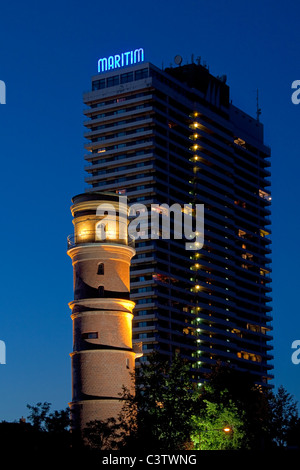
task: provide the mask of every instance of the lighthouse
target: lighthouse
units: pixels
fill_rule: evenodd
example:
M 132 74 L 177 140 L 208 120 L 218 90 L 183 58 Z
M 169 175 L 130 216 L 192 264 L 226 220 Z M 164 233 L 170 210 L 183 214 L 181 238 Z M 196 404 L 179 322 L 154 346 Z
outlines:
M 74 299 L 69 303 L 73 327 L 73 350 L 71 354 L 72 372 L 72 399 L 70 406 L 73 431 L 82 431 L 88 422 L 95 420 L 104 420 L 112 417 L 117 418 L 123 404 L 120 396 L 124 386 L 132 392 L 135 390 L 132 376 L 137 355 L 132 346 L 132 324 L 134 303 L 129 299 L 130 289 L 130 266 L 135 250 L 128 241 L 127 230 L 128 217 L 127 206 L 121 204 L 117 194 L 92 192 L 76 195 L 72 200 L 71 212 L 73 217 L 74 234 L 68 237 L 68 254 L 71 258 L 73 267 Z

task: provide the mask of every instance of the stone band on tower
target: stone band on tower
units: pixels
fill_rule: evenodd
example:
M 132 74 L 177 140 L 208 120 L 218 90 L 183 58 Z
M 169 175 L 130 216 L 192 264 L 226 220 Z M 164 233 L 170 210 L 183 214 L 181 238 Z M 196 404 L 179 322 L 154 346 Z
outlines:
M 127 233 L 127 207 L 121 209 L 124 216 L 120 217 L 120 199 L 114 194 L 92 192 L 78 195 L 73 198 L 71 210 L 73 216 L 74 234 L 68 238 L 68 255 L 72 258 L 74 286 L 74 299 L 69 305 L 72 311 L 73 329 L 72 376 L 72 401 L 70 405 L 73 430 L 82 431 L 88 422 L 95 420 L 104 420 L 111 417 L 117 418 L 122 406 L 120 395 L 124 386 L 133 392 L 134 385 L 131 374 L 134 370 L 136 353 L 132 349 L 132 323 L 134 303 L 129 300 L 130 288 L 130 267 L 131 259 L 135 254 L 134 248 L 128 244 Z M 113 209 L 107 212 L 98 210 L 99 207 Z

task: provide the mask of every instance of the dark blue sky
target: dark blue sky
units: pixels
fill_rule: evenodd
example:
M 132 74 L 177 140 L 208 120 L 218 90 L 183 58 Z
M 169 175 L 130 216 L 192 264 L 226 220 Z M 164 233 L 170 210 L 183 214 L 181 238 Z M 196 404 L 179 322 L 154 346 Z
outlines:
M 97 74 L 97 59 L 101 57 L 140 47 L 145 48 L 146 60 L 158 65 L 168 66 L 179 53 L 187 62 L 193 53 L 207 62 L 212 74 L 227 75 L 233 102 L 254 117 L 256 109 L 256 91 L 258 87 L 262 112 L 261 120 L 265 125 L 265 141 L 272 149 L 273 294 L 274 360 L 275 386 L 282 384 L 300 403 L 300 367 L 291 363 L 291 343 L 300 338 L 299 282 L 298 274 L 299 254 L 297 238 L 300 226 L 299 217 L 299 137 L 300 107 L 291 103 L 291 83 L 300 78 L 299 55 L 299 28 L 300 6 L 298 0 L 281 2 L 267 1 L 180 0 L 114 2 L 53 0 L 49 2 L 18 0 L 1 4 L 0 55 L 0 79 L 7 83 L 7 105 L 0 105 L 1 206 L 0 339 L 6 342 L 8 364 L 0 366 L 0 419 L 13 420 L 29 414 L 26 405 L 48 400 L 54 409 L 64 409 L 71 398 L 71 371 L 69 354 L 72 348 L 72 327 L 68 303 L 73 297 L 71 261 L 66 254 L 66 237 L 72 230 L 70 208 L 72 196 L 85 190 L 82 93 L 90 88 L 90 76 Z

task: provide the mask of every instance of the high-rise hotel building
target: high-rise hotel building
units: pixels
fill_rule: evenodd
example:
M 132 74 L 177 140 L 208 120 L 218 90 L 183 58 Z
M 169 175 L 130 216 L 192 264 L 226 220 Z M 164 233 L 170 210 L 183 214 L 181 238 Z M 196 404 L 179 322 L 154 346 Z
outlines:
M 133 329 L 133 342 L 143 342 L 143 355 L 138 361 L 146 361 L 148 354 L 155 350 L 169 357 L 177 352 L 190 361 L 193 380 L 201 382 L 203 376 L 217 360 L 251 372 L 256 383 L 266 386 L 272 377 L 271 312 L 270 261 L 270 150 L 264 143 L 262 123 L 256 118 L 251 117 L 231 103 L 226 77 L 215 77 L 200 63 L 192 63 L 162 70 L 150 63 L 145 62 L 121 68 L 111 68 L 92 77 L 91 91 L 84 94 L 86 138 L 86 191 L 105 191 L 127 196 L 130 204 L 142 202 L 151 212 L 151 204 L 186 205 L 204 204 L 205 227 L 204 244 L 199 250 L 186 250 L 186 239 L 145 239 L 135 240 L 136 253 L 131 266 L 131 298 L 135 303 Z

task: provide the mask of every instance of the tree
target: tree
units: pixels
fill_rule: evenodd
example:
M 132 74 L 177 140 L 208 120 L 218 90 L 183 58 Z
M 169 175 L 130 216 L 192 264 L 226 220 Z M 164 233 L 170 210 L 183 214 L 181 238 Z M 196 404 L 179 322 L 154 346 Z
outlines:
M 88 423 L 83 431 L 83 436 L 89 447 L 93 449 L 102 450 L 118 450 L 120 443 L 119 432 L 121 424 L 117 422 L 116 418 L 109 418 L 106 420 L 94 420 Z
M 117 420 L 97 421 L 91 422 L 84 433 L 93 448 L 119 449 L 149 451 L 176 451 L 192 449 L 248 449 L 256 450 L 289 444 L 299 445 L 300 421 L 297 414 L 296 404 L 291 396 L 281 386 L 276 394 L 255 385 L 251 375 L 237 370 L 232 367 L 218 363 L 207 376 L 207 380 L 200 389 L 192 386 L 190 379 L 190 367 L 178 354 L 170 361 L 155 353 L 149 356 L 149 361 L 136 370 L 135 381 L 135 394 L 131 394 L 128 390 L 124 389 L 121 398 L 124 404 L 121 412 Z M 223 428 L 230 426 L 230 432 L 224 433 Z
M 70 419 L 69 408 L 64 409 L 59 411 L 57 410 L 51 413 L 50 414 L 51 403 L 45 402 L 39 402 L 35 405 L 31 405 L 27 404 L 27 408 L 30 410 L 30 414 L 28 415 L 28 419 L 36 431 L 40 431 L 56 433 L 61 432 L 68 431 L 70 424 Z
M 27 407 L 30 411 L 28 418 L 29 423 L 31 423 L 31 432 L 28 434 L 26 442 L 28 447 L 32 447 L 38 450 L 57 449 L 62 450 L 70 449 L 71 444 L 70 421 L 69 408 L 62 410 L 55 410 L 54 412 L 50 412 L 51 404 L 47 402 L 39 402 L 35 405 L 27 405 Z
M 276 445 L 280 447 L 284 447 L 288 444 L 291 434 L 295 435 L 295 429 L 299 430 L 299 420 L 297 407 L 297 403 L 292 396 L 282 385 L 278 387 L 277 393 L 271 395 L 270 399 L 271 417 L 270 429 L 272 437 Z
M 63 433 L 69 431 L 70 427 L 70 412 L 69 408 L 65 408 L 67 409 L 60 410 L 56 410 L 46 417 L 45 422 L 47 431 L 50 432 L 58 434 L 59 433 Z
M 137 415 L 137 432 L 140 437 L 144 436 L 143 443 L 146 448 L 168 451 L 186 449 L 190 442 L 190 437 L 193 427 L 192 419 L 191 418 L 196 408 L 196 396 L 192 389 L 190 378 L 190 367 L 178 354 L 170 361 L 161 357 L 157 352 L 149 357 L 149 363 L 137 370 L 136 383 L 136 394 L 133 401 Z
M 195 428 L 192 434 L 192 439 L 195 449 L 202 450 L 219 450 L 240 449 L 243 445 L 245 435 L 243 417 L 233 402 L 229 402 L 227 406 L 222 403 L 214 403 L 204 399 L 204 407 L 201 413 L 197 416 L 193 417 Z
M 43 403 L 39 402 L 35 405 L 31 405 L 27 404 L 27 408 L 30 410 L 30 414 L 28 415 L 28 419 L 31 423 L 35 430 L 40 431 L 45 431 L 47 430 L 46 419 L 49 413 L 50 408 L 51 404 L 47 402 Z
M 99 447 L 108 445 L 111 449 L 124 447 L 128 450 L 132 448 L 143 450 L 179 450 L 186 449 L 190 444 L 190 438 L 193 427 L 192 417 L 195 407 L 195 395 L 192 390 L 189 373 L 189 365 L 177 355 L 170 361 L 164 358 L 157 353 L 153 353 L 149 358 L 149 362 L 136 370 L 135 379 L 135 394 L 131 394 L 126 388 L 120 398 L 125 402 L 117 421 L 98 421 L 89 424 L 84 432 L 85 437 L 91 446 L 95 445 Z
M 241 416 L 243 416 L 244 437 L 241 443 L 243 448 L 254 449 L 264 449 L 272 446 L 272 441 L 269 429 L 270 417 L 271 412 L 269 404 L 269 392 L 256 385 L 250 373 L 240 371 L 229 365 L 217 362 L 210 373 L 206 375 L 206 382 L 202 389 L 202 400 L 207 400 L 213 403 L 221 403 L 226 407 L 233 403 Z

